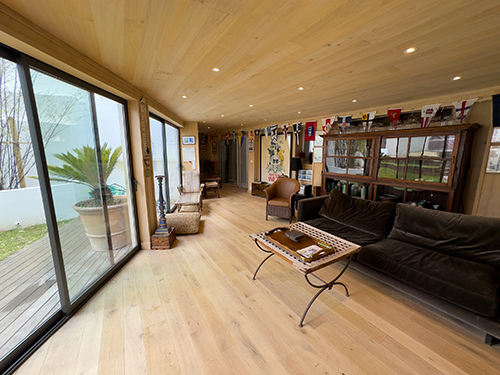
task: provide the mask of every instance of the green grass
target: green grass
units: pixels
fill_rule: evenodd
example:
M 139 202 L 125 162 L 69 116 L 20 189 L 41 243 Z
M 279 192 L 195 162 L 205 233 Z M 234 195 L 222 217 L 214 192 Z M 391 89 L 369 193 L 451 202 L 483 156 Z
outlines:
M 29 227 L 16 229 L 8 231 L 0 232 L 0 261 L 6 258 L 26 246 L 47 235 L 47 224 L 39 224 Z M 58 228 L 71 221 L 72 220 L 67 220 L 65 221 L 58 222 Z

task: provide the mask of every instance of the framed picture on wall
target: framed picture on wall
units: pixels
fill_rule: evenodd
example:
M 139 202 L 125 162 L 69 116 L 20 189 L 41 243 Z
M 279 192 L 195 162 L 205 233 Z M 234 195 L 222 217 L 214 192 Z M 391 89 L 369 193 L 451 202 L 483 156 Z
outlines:
M 185 145 L 195 145 L 195 136 L 183 136 L 182 139 L 182 144 Z
M 284 134 L 278 134 L 278 143 L 271 143 L 271 136 L 267 137 L 264 135 L 260 135 L 260 160 L 261 162 L 260 167 L 261 181 L 273 182 L 279 178 L 283 174 L 289 176 L 290 174 L 290 160 L 292 153 L 292 135 L 291 133 L 287 135 L 287 139 L 286 140 Z

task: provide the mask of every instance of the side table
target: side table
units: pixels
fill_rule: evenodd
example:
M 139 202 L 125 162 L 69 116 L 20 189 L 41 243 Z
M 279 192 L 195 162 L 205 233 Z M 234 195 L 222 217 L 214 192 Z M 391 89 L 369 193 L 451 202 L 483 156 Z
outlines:
M 265 198 L 266 196 L 264 189 L 265 189 L 271 185 L 267 182 L 263 182 L 255 181 L 257 182 L 252 182 L 252 195 L 263 197 Z

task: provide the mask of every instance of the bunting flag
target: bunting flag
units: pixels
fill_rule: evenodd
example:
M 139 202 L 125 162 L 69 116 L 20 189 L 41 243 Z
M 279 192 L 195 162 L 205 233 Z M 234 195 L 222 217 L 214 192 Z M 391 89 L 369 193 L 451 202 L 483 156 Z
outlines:
M 335 117 L 331 117 L 323 119 L 322 120 L 322 130 L 324 134 L 327 134 L 331 128 L 335 120 Z
M 265 135 L 267 139 L 269 135 L 269 128 L 267 127 L 265 128 L 263 128 L 264 135 Z
M 297 122 L 299 123 L 293 123 L 293 127 L 296 139 L 297 145 L 299 145 L 300 135 L 302 124 L 302 122 Z
M 277 124 L 270 127 L 271 139 L 271 143 L 278 143 L 278 124 Z
M 340 132 L 342 133 L 344 132 L 344 128 L 342 128 L 343 118 L 344 117 L 339 116 L 335 116 L 336 120 L 337 126 Z
M 390 122 L 392 127 L 396 127 L 397 123 L 398 123 L 402 108 L 389 108 L 387 111 Z
M 374 112 L 365 113 L 361 116 L 365 131 L 370 131 L 372 125 L 373 119 L 374 119 L 377 112 L 378 111 L 372 111 Z
M 233 131 L 232 134 L 232 140 L 235 141 L 236 141 L 237 137 L 237 135 L 236 131 Z
M 352 115 L 348 115 L 350 116 L 344 116 L 343 119 L 341 127 L 345 129 L 347 127 L 349 127 L 352 119 Z
M 471 99 L 459 101 L 454 102 L 453 104 L 456 110 L 456 118 L 463 122 L 463 120 L 467 115 L 472 105 L 476 102 L 478 98 L 473 98 L 475 99 Z
M 200 134 L 200 143 L 201 145 L 205 145 L 206 143 L 207 135 L 203 134 Z
M 240 146 L 243 146 L 243 144 L 245 137 L 245 131 L 241 131 L 242 135 L 242 138 Z
M 316 121 L 307 121 L 305 127 L 306 128 L 305 141 L 314 141 L 315 139 L 315 135 Z
M 238 141 L 238 145 L 240 145 L 241 147 L 242 142 L 242 138 L 243 136 L 242 131 L 238 131 L 237 134 Z
M 254 132 L 255 131 L 251 130 L 249 132 L 249 141 L 253 141 L 254 139 Z
M 229 132 L 226 132 L 225 136 L 226 140 L 226 144 L 228 145 L 229 143 L 229 139 L 230 135 Z
M 288 128 L 288 124 L 283 124 L 282 126 L 282 130 L 284 134 L 286 140 L 287 138 Z
M 425 128 L 429 126 L 433 118 L 436 114 L 441 104 L 435 104 L 431 105 L 426 105 L 422 107 L 421 114 L 421 128 Z
M 254 132 L 256 138 L 259 137 L 260 131 L 260 129 L 256 129 Z

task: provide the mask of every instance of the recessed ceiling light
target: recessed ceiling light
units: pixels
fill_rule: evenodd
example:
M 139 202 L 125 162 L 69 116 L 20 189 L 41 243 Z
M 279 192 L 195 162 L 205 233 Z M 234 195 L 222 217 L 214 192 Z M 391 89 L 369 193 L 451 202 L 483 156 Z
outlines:
M 355 103 L 358 101 L 355 99 L 353 99 L 352 102 Z
M 266 117 L 265 119 L 264 117 L 264 121 L 267 121 Z
M 221 70 L 219 68 L 215 67 L 211 69 L 213 70 L 211 71 L 218 72 Z
M 221 117 L 224 117 L 226 115 L 222 114 Z
M 253 107 L 253 104 L 250 104 L 249 107 Z
M 455 80 L 459 80 L 462 78 L 460 76 L 456 76 L 452 79 Z
M 405 54 L 409 54 L 415 52 L 416 50 L 416 48 L 412 47 L 409 48 L 404 51 Z
M 208 129 L 210 129 L 210 126 L 208 126 Z
M 243 126 L 243 124 L 240 125 Z
M 299 114 L 301 114 L 301 111 L 296 112 Z
M 304 87 L 299 87 L 298 90 L 300 91 L 304 90 Z
M 185 95 L 183 95 L 182 98 L 186 99 L 188 97 Z
M 206 121 L 203 121 L 203 123 L 206 123 Z

